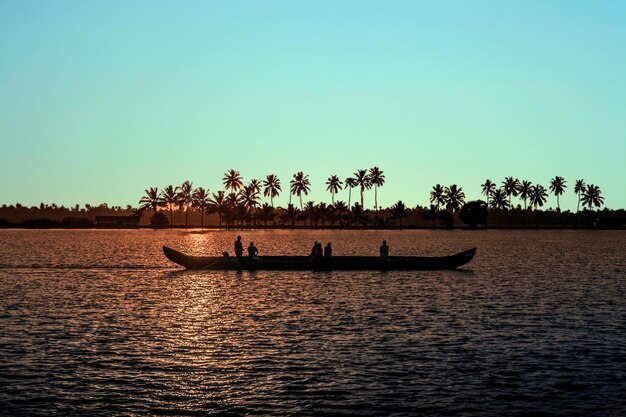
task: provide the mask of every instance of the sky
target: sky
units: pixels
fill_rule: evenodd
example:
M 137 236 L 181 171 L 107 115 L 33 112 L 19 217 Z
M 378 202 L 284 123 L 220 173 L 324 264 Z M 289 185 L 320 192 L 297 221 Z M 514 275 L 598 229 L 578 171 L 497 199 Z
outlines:
M 548 186 L 554 175 L 564 176 L 568 187 L 560 202 L 563 209 L 576 210 L 575 179 L 600 186 L 607 208 L 626 208 L 626 2 L 622 1 L 339 1 L 126 1 L 0 0 L 0 204 L 82 204 L 136 205 L 145 189 L 190 181 L 213 192 L 223 188 L 221 180 L 227 169 L 238 169 L 246 180 L 278 174 L 285 191 L 274 203 L 286 206 L 289 179 L 299 170 L 311 177 L 311 192 L 304 200 L 331 201 L 324 182 L 333 173 L 345 179 L 360 168 L 381 167 L 387 180 L 379 192 L 379 204 L 386 207 L 401 199 L 410 206 L 427 205 L 432 185 L 461 185 L 468 200 L 481 198 L 481 184 L 488 178 L 499 184 L 508 175 Z M 373 207 L 373 192 L 365 194 L 365 207 Z M 547 206 L 556 207 L 555 198 L 550 195 Z M 347 192 L 338 197 L 347 202 Z

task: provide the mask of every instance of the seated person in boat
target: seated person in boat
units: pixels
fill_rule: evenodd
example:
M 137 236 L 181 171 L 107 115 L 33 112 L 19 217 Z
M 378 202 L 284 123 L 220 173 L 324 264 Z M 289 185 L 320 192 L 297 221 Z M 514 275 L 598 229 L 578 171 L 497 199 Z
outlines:
M 380 254 L 379 259 L 384 260 L 388 259 L 389 253 L 389 246 L 388 246 L 386 241 L 382 241 L 382 245 L 380 246 L 379 253 Z
M 329 241 L 325 247 L 324 246 L 323 257 L 326 259 L 328 259 L 332 257 L 332 249 L 331 244 Z
M 259 250 L 255 247 L 253 242 L 250 242 L 248 249 L 248 255 L 251 260 L 257 260 L 259 259 L 258 254 Z

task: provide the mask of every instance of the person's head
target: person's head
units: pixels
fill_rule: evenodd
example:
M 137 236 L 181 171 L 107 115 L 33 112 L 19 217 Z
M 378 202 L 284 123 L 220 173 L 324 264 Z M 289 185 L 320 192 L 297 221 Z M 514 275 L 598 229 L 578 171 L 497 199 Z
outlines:
M 254 246 L 254 243 L 252 242 L 251 241 L 249 245 L 250 247 Z
M 237 240 L 241 240 L 241 236 L 237 236 Z
M 330 241 L 329 243 L 328 241 L 327 246 L 330 247 L 331 245 Z
M 383 246 L 386 246 L 387 244 L 386 240 L 383 240 L 382 243 Z
M 316 241 L 314 241 L 314 245 L 317 246 L 318 242 Z

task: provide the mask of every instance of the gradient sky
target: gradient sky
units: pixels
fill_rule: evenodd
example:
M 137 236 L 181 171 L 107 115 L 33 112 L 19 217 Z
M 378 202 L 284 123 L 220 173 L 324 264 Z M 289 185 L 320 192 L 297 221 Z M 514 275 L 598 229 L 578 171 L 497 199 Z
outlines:
M 569 183 L 561 206 L 575 210 L 574 181 L 579 178 L 600 186 L 609 208 L 626 208 L 626 2 L 622 1 L 320 1 L 56 1 L 0 0 L 0 204 L 81 203 L 137 204 L 145 188 L 192 181 L 216 192 L 226 169 L 236 168 L 247 180 L 277 173 L 286 189 L 291 175 L 300 169 L 311 176 L 312 192 L 306 200 L 331 200 L 323 183 L 331 173 L 344 178 L 358 169 L 379 165 L 388 181 L 378 194 L 382 206 L 401 199 L 411 206 L 428 204 L 428 194 L 434 183 L 461 185 L 469 199 L 480 198 L 480 185 L 487 177 L 499 183 L 508 175 L 548 185 L 550 178 L 561 174 Z M 373 206 L 373 193 L 366 195 L 366 207 Z M 275 202 L 285 205 L 288 197 L 286 193 Z M 547 206 L 556 206 L 552 195 Z

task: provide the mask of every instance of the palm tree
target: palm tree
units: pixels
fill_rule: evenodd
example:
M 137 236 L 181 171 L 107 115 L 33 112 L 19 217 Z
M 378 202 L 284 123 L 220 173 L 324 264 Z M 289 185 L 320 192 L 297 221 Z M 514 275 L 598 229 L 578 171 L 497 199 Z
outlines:
M 165 204 L 168 208 L 170 212 L 170 228 L 174 227 L 173 226 L 173 207 L 178 204 L 178 193 L 179 187 L 174 187 L 171 185 L 167 185 L 161 193 L 161 197 Z
M 502 210 L 508 208 L 507 195 L 503 189 L 495 189 L 491 195 L 492 199 L 491 200 L 491 208 L 498 209 L 499 215 L 500 226 L 502 226 Z
M 463 191 L 462 192 L 462 187 L 458 187 L 454 184 L 446 188 L 445 193 L 446 209 L 452 212 L 458 210 L 465 200 L 465 195 Z
M 231 193 L 235 194 L 239 189 L 243 187 L 242 177 L 239 172 L 233 169 L 226 172 L 222 180 L 226 190 L 230 189 Z
M 538 228 L 538 222 L 537 207 L 542 207 L 547 200 L 548 195 L 546 189 L 542 185 L 538 184 L 530 188 L 529 198 L 531 205 L 535 211 L 535 215 L 536 225 Z
M 583 179 L 578 179 L 580 180 L 576 180 L 574 190 L 575 194 L 577 194 L 578 198 L 577 208 L 575 220 L 575 228 L 577 225 L 577 219 L 581 200 L 581 196 L 582 194 L 585 190 L 586 185 Z
M 364 208 L 364 204 L 363 197 L 365 190 L 371 188 L 372 183 L 369 175 L 368 174 L 366 169 L 359 169 L 353 174 L 356 182 L 356 186 L 360 186 L 360 194 L 361 208 Z
M 518 179 L 511 176 L 507 177 L 504 178 L 506 179 L 502 182 L 502 186 L 508 197 L 509 221 L 509 227 L 511 227 L 512 221 L 512 213 L 510 212 L 511 204 L 511 198 L 518 195 L 519 187 L 520 187 L 520 183 Z
M 255 179 L 251 179 L 249 185 L 248 183 L 248 187 L 251 187 L 255 192 L 260 194 L 261 192 L 261 183 L 259 180 Z
M 347 177 L 344 182 L 345 182 L 345 188 L 349 189 L 349 193 L 348 206 L 349 208 L 351 205 L 351 192 L 352 188 L 356 187 L 357 184 L 355 179 L 351 177 Z
M 179 187 L 179 191 L 177 196 L 179 207 L 179 209 L 185 208 L 185 228 L 188 228 L 188 216 L 189 208 L 192 204 L 193 200 L 192 197 L 193 189 L 192 182 L 186 181 Z
M 315 219 L 316 219 L 317 215 L 317 211 L 315 203 L 312 201 L 308 201 L 305 206 L 305 211 L 309 218 L 311 227 L 313 227 Z M 306 219 L 305 221 L 305 227 L 306 225 Z
M 496 188 L 496 184 L 489 179 L 486 179 L 484 183 L 482 185 L 481 183 L 482 191 L 482 195 L 483 193 L 486 197 L 486 202 L 489 207 L 489 198 L 495 189 Z
M 601 196 L 601 191 L 599 187 L 592 184 L 587 185 L 585 191 L 584 191 L 581 199 L 583 206 L 587 206 L 590 210 L 594 207 L 599 208 L 603 205 L 604 201 L 604 197 Z
M 556 176 L 551 180 L 549 188 L 552 193 L 556 196 L 557 200 L 557 209 L 560 213 L 560 207 L 559 196 L 563 194 L 564 193 L 564 189 L 567 188 L 565 179 L 560 176 Z
M 192 197 L 192 201 L 191 203 L 193 207 L 200 209 L 201 215 L 201 229 L 203 229 L 203 222 L 205 213 L 210 206 L 211 205 L 211 201 L 208 194 L 208 190 L 201 187 L 197 187 L 193 192 Z
M 331 193 L 332 204 L 334 204 L 334 197 L 337 192 L 342 189 L 342 181 L 335 175 L 331 175 L 326 182 L 327 188 L 325 189 Z
M 376 166 L 372 167 L 374 168 L 370 168 L 369 173 L 370 183 L 374 186 L 375 192 L 375 207 L 377 218 L 378 214 L 377 193 L 377 188 L 383 186 L 385 182 L 384 172 Z
M 294 174 L 292 179 L 290 183 L 290 188 L 291 194 L 297 195 L 300 200 L 301 211 L 303 209 L 302 198 L 302 194 L 308 195 L 308 193 L 310 190 L 310 182 L 307 175 L 303 174 L 303 172 L 299 172 Z M 290 203 L 291 205 L 291 198 Z
M 411 210 L 407 208 L 405 204 L 400 200 L 398 202 L 394 204 L 391 208 L 392 215 L 391 218 L 393 219 L 397 219 L 399 222 L 399 226 L 401 229 L 402 225 L 402 219 L 411 215 Z
M 253 185 L 244 186 L 239 192 L 239 202 L 243 204 L 250 212 L 259 204 L 259 193 Z
M 158 207 L 163 207 L 164 203 L 158 190 L 158 187 L 152 187 L 145 190 L 145 195 L 139 201 L 139 209 L 145 210 L 148 209 L 152 209 L 155 215 L 158 211 Z M 87 204 L 85 206 L 88 211 L 91 207 Z M 43 210 L 42 206 L 39 208 Z
M 209 199 L 210 209 L 218 214 L 219 227 L 221 228 L 222 224 L 222 219 L 225 213 L 228 209 L 229 205 L 224 191 L 221 190 L 216 193 L 212 193 L 212 198 Z
M 317 217 L 320 221 L 321 219 L 322 226 L 325 226 L 325 221 L 328 216 L 333 208 L 333 206 L 327 206 L 325 203 L 321 202 L 317 205 L 316 210 Z
M 524 180 L 520 183 L 519 192 L 519 197 L 524 203 L 523 225 L 525 229 L 525 221 L 527 209 L 527 201 L 529 198 L 532 185 L 531 181 Z
M 260 210 L 259 216 L 260 218 L 264 223 L 265 227 L 267 227 L 267 223 L 270 219 L 273 223 L 275 217 L 274 208 L 266 203 L 264 203 Z
M 279 191 L 282 191 L 280 181 L 278 177 L 273 174 L 269 174 L 263 182 L 264 191 L 263 193 L 265 197 L 270 197 L 272 209 L 274 207 L 273 202 L 273 198 L 279 196 Z
M 446 191 L 445 187 L 439 184 L 436 184 L 433 188 L 433 189 L 430 194 L 430 203 L 434 203 L 436 207 L 437 211 L 439 211 L 440 205 L 444 205 L 446 203 L 446 199 L 445 195 Z

